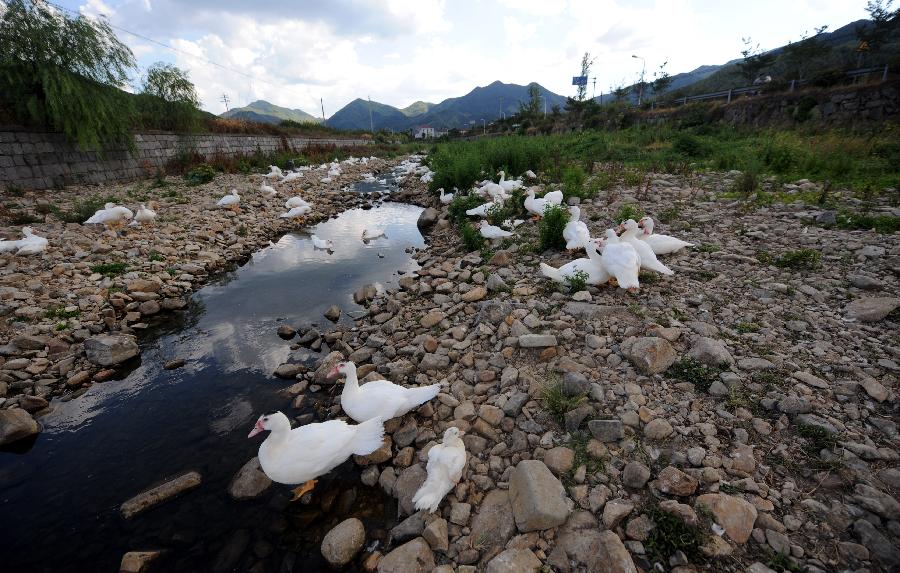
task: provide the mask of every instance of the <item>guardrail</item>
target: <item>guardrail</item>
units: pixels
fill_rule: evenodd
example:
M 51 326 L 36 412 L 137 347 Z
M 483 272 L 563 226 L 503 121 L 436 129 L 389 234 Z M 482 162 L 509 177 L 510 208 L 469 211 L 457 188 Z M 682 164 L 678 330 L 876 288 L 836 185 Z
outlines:
M 751 94 L 756 95 L 764 88 L 766 84 L 755 85 L 730 89 L 721 91 L 681 97 L 668 104 L 680 104 L 684 105 L 689 102 L 701 101 L 724 98 L 730 103 L 733 97 L 745 94 Z M 889 67 L 886 63 L 883 67 L 875 67 L 852 70 L 845 72 L 846 76 L 853 79 L 875 73 L 881 72 L 881 82 L 888 80 Z M 792 91 L 797 87 L 806 84 L 808 80 L 791 80 L 788 91 Z M 651 107 L 658 107 L 655 103 Z

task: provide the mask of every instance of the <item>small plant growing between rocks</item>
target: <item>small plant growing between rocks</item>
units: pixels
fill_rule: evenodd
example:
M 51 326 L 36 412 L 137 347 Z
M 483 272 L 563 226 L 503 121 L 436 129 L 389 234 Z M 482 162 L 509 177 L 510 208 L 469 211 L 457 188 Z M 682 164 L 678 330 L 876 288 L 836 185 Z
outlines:
M 753 333 L 758 332 L 762 329 L 760 325 L 752 322 L 741 321 L 734 325 L 736 331 L 742 334 L 747 333 Z
M 693 358 L 685 357 L 674 364 L 669 371 L 672 377 L 683 381 L 692 383 L 699 390 L 707 393 L 712 383 L 717 380 L 721 369 L 710 367 L 703 364 Z
M 191 186 L 195 186 L 210 182 L 215 178 L 216 172 L 214 168 L 207 164 L 201 164 L 189 170 L 184 176 L 184 179 L 187 185 Z
M 541 396 L 545 409 L 557 420 L 560 425 L 564 425 L 564 420 L 565 414 L 579 406 L 582 402 L 586 400 L 586 394 L 581 394 L 574 396 L 569 396 L 564 393 L 562 383 L 558 377 L 554 377 L 543 387 Z
M 797 424 L 796 429 L 798 434 L 806 440 L 807 444 L 805 448 L 810 455 L 814 456 L 818 456 L 821 450 L 831 450 L 837 443 L 837 437 L 821 427 L 807 424 Z
M 94 273 L 97 273 L 107 277 L 114 277 L 125 273 L 128 268 L 126 263 L 118 262 L 116 263 L 108 263 L 92 266 L 90 270 Z
M 785 253 L 773 261 L 775 265 L 781 268 L 788 268 L 798 270 L 811 270 L 821 267 L 821 253 L 813 249 L 804 248 L 799 250 L 791 251 Z
M 577 270 L 566 279 L 570 291 L 574 293 L 582 291 L 587 289 L 587 281 L 589 277 L 588 273 L 582 270 Z
M 244 237 L 248 234 L 246 226 L 242 225 L 240 225 L 235 232 L 238 236 Z
M 631 203 L 627 203 L 620 206 L 613 218 L 614 222 L 618 224 L 629 219 L 632 219 L 636 221 L 640 220 L 645 215 L 642 209 L 636 205 Z
M 704 557 L 699 548 L 705 543 L 706 537 L 702 524 L 692 526 L 687 524 L 678 516 L 664 511 L 657 505 L 651 505 L 644 508 L 643 513 L 647 515 L 655 525 L 644 542 L 644 545 L 651 562 L 659 562 L 668 565 L 670 556 L 680 550 L 693 562 L 702 561 Z
M 675 205 L 661 211 L 658 216 L 658 220 L 663 223 L 667 224 L 678 219 L 681 214 L 681 209 L 679 205 Z
M 164 261 L 165 260 L 165 256 L 164 256 L 160 253 L 157 251 L 152 251 L 149 255 L 148 259 L 151 261 L 156 262 Z
M 468 220 L 463 220 L 459 226 L 461 236 L 464 245 L 467 251 L 480 251 L 484 246 L 485 240 L 480 233 Z
M 539 223 L 539 237 L 540 247 L 542 251 L 553 248 L 561 249 L 565 248 L 566 242 L 562 235 L 564 229 L 569 220 L 570 215 L 567 209 L 558 205 L 548 205 L 545 209 L 542 218 Z
M 50 309 L 45 312 L 45 317 L 52 319 L 52 318 L 65 319 L 76 317 L 80 315 L 80 310 L 76 309 L 71 311 L 66 311 L 64 307 L 59 307 Z
M 746 170 L 734 181 L 733 191 L 746 198 L 759 189 L 759 178 L 757 173 L 753 170 Z
M 459 223 L 463 221 L 468 221 L 466 211 L 477 207 L 485 202 L 483 198 L 473 194 L 468 194 L 464 195 L 457 195 L 450 204 L 448 208 L 449 217 L 453 221 Z

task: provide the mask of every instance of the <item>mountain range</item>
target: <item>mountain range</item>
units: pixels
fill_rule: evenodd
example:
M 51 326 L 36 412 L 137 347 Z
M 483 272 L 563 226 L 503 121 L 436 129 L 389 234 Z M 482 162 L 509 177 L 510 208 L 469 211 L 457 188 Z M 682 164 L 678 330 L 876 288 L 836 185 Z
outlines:
M 277 124 L 285 120 L 295 121 L 301 123 L 321 123 L 321 118 L 318 118 L 299 109 L 291 109 L 278 106 L 263 100 L 257 100 L 243 107 L 230 109 L 219 116 L 225 118 L 241 119 L 252 122 Z
M 324 122 L 327 126 L 344 130 L 388 130 L 401 131 L 427 125 L 439 129 L 462 128 L 514 114 L 521 104 L 529 101 L 528 88 L 533 85 L 538 88 L 548 111 L 555 105 L 564 107 L 567 97 L 554 93 L 536 83 L 525 85 L 509 84 L 496 81 L 486 86 L 478 87 L 460 97 L 446 99 L 439 103 L 419 101 L 401 109 L 383 103 L 357 98 L 339 110 Z M 856 30 L 872 26 L 872 20 L 858 20 L 833 31 L 820 34 L 815 39 L 831 49 L 807 64 L 805 73 L 812 74 L 831 69 L 848 69 L 856 66 L 858 57 L 856 51 Z M 738 58 L 722 64 L 701 66 L 691 71 L 672 75 L 672 81 L 666 92 L 678 95 L 686 95 L 720 90 L 743 85 L 737 64 L 742 60 Z M 283 120 L 321 123 L 321 119 L 298 109 L 283 108 L 261 100 L 226 112 L 222 116 L 268 123 L 279 123 Z M 767 51 L 775 57 L 775 62 L 762 73 L 772 75 L 775 80 L 796 79 L 796 71 L 783 56 L 786 52 L 786 45 Z M 896 54 L 900 49 L 900 39 L 892 33 L 880 54 Z M 629 86 L 628 99 L 637 100 L 636 86 Z M 881 65 L 874 58 L 860 63 L 864 65 Z M 603 94 L 603 103 L 609 101 L 609 94 Z

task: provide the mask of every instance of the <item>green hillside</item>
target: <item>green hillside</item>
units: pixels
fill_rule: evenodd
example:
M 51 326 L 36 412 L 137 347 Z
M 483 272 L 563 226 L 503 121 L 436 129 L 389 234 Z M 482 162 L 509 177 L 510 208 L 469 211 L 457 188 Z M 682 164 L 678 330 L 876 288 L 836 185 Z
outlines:
M 278 106 L 262 100 L 257 100 L 243 107 L 231 109 L 221 114 L 220 117 L 229 118 L 242 119 L 255 122 L 277 124 L 285 120 L 289 120 L 301 123 L 320 123 L 322 118 L 318 118 L 299 109 L 291 109 Z

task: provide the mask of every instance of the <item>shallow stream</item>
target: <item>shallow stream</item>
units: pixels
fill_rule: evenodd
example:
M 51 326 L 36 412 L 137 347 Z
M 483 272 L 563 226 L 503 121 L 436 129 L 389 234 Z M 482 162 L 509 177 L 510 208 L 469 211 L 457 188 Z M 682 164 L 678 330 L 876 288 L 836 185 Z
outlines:
M 271 374 L 290 354 L 290 344 L 275 335 L 278 325 L 315 325 L 324 333 L 330 325 L 322 313 L 333 303 L 343 308 L 343 322 L 365 310 L 353 302 L 352 293 L 364 284 L 394 285 L 401 274 L 417 269 L 409 248 L 425 245 L 415 223 L 422 208 L 387 202 L 370 209 L 351 209 L 308 230 L 335 243 L 334 252 L 315 250 L 307 234 L 290 233 L 254 255 L 247 263 L 196 291 L 186 312 L 170 319 L 142 338 L 140 364 L 123 379 L 93 385 L 83 396 L 67 402 L 54 401 L 52 413 L 39 419 L 45 429 L 26 453 L 0 452 L 0 562 L 4 571 L 116 571 L 123 554 L 133 550 L 165 549 L 153 571 L 328 571 L 318 547 L 322 535 L 341 520 L 354 515 L 366 523 L 367 540 L 386 539 L 386 531 L 395 521 L 395 506 L 378 487 L 368 488 L 358 480 L 359 470 L 349 461 L 321 480 L 309 505 L 289 502 L 289 487 L 275 484 L 259 499 L 235 502 L 227 493 L 228 484 L 239 468 L 255 454 L 262 438 L 246 439 L 259 414 L 277 409 L 296 416 L 288 398 L 278 392 L 291 384 Z M 202 473 L 202 486 L 126 521 L 118 511 L 122 502 L 165 479 L 192 469 Z M 386 237 L 362 243 L 363 229 L 385 229 Z M 162 366 L 172 359 L 186 359 L 185 367 L 169 371 Z

